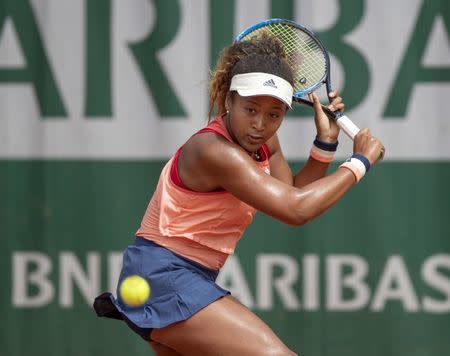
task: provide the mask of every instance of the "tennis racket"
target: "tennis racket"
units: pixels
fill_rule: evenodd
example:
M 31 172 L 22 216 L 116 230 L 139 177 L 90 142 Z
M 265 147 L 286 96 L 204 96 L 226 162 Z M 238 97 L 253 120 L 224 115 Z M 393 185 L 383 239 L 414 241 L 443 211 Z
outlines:
M 313 103 L 309 100 L 307 95 L 325 84 L 328 95 L 332 90 L 330 78 L 330 62 L 328 53 L 321 41 L 317 38 L 313 32 L 302 26 L 292 21 L 283 19 L 270 19 L 251 26 L 239 34 L 234 41 L 239 42 L 248 40 L 255 36 L 265 33 L 275 36 L 281 43 L 287 56 L 288 62 L 292 68 L 294 76 L 294 86 L 293 101 L 313 107 Z M 355 136 L 360 130 L 348 117 L 339 112 L 333 112 L 323 105 L 322 107 L 325 113 L 331 118 L 335 120 L 340 128 L 353 140 Z

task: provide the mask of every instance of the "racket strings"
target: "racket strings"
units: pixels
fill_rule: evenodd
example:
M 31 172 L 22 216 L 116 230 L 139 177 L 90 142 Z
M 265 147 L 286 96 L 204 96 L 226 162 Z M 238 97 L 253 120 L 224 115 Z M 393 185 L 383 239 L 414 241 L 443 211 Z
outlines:
M 289 63 L 293 71 L 294 77 L 294 92 L 307 92 L 307 88 L 323 81 L 327 72 L 325 56 L 322 49 L 317 43 L 315 39 L 305 32 L 300 29 L 284 23 L 273 23 L 260 28 L 247 35 L 244 39 L 248 39 L 264 32 L 273 35 L 281 42 Z
M 316 83 L 322 80 L 326 72 L 326 64 L 322 50 L 317 44 L 315 40 L 311 38 L 308 34 L 296 28 L 284 24 L 274 24 L 271 31 L 282 43 L 289 60 L 290 64 L 293 69 L 296 82 L 295 84 L 300 88 L 305 88 L 312 83 Z

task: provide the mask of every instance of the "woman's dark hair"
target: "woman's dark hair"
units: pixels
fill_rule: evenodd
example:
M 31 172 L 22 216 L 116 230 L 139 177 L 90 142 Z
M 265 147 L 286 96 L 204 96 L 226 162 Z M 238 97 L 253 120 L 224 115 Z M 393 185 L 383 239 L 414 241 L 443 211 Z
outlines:
M 275 37 L 268 35 L 263 35 L 244 41 L 234 43 L 222 50 L 215 69 L 212 73 L 210 84 L 210 103 L 209 118 L 216 108 L 218 113 L 225 113 L 225 100 L 230 87 L 231 79 L 234 75 L 253 72 L 260 72 L 272 74 L 281 77 L 293 85 L 293 75 L 292 70 L 287 61 L 285 53 L 280 43 Z

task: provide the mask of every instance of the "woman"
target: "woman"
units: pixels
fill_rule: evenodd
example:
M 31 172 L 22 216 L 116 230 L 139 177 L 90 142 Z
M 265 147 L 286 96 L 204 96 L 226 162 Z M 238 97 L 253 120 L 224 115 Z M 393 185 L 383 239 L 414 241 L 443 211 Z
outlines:
M 108 292 L 97 298 L 94 305 L 98 315 L 124 319 L 130 327 L 150 343 L 158 355 L 289 355 L 294 354 L 271 330 L 264 322 L 214 282 L 220 270 L 257 210 L 261 211 L 288 224 L 300 226 L 319 215 L 339 200 L 364 174 L 377 160 L 384 148 L 365 128 L 354 139 L 354 156 L 327 177 L 326 172 L 337 146 L 339 127 L 323 113 L 316 94 L 310 96 L 315 104 L 315 121 L 317 132 L 308 161 L 298 173 L 293 175 L 283 155 L 277 135 L 277 131 L 291 105 L 293 76 L 279 42 L 270 37 L 261 37 L 249 41 L 232 44 L 223 51 L 211 81 L 211 112 L 217 108 L 220 114 L 204 129 L 196 133 L 180 148 L 163 169 L 158 185 L 145 214 L 135 242 L 125 250 L 120 282 L 128 275 L 139 274 L 148 280 L 152 291 L 150 298 L 142 307 L 132 308 L 125 305 L 120 297 L 116 300 Z M 345 105 L 334 91 L 329 109 L 343 111 Z

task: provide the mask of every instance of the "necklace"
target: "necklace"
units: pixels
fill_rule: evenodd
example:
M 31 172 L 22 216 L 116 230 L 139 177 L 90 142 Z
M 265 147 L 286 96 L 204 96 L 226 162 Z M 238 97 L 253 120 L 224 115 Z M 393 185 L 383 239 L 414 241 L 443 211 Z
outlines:
M 256 161 L 260 161 L 261 159 L 261 157 L 258 151 L 256 151 L 251 155 Z

